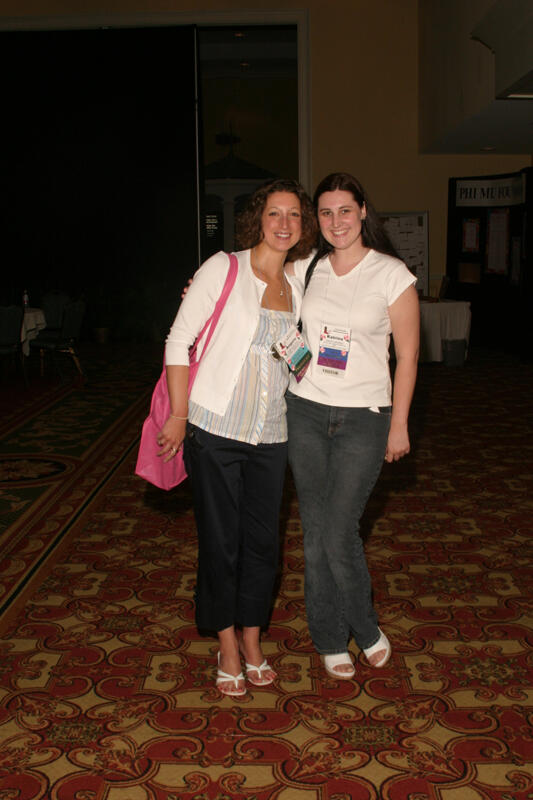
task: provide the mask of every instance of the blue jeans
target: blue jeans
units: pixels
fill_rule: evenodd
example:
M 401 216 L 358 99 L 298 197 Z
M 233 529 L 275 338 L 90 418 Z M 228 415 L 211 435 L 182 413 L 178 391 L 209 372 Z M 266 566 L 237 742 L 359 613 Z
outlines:
M 289 460 L 296 486 L 304 535 L 306 609 L 310 633 L 317 652 L 324 654 L 344 653 L 351 634 L 361 649 L 370 647 L 379 640 L 377 616 L 372 603 L 372 588 L 359 527 L 366 503 L 382 468 L 390 425 L 391 407 L 381 408 L 378 413 L 366 408 L 335 407 L 300 398 L 288 392 Z

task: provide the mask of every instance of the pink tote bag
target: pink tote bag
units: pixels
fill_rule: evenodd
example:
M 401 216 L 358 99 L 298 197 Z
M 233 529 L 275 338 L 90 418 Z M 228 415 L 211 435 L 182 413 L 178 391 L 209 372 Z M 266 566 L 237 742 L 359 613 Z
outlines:
M 150 412 L 143 424 L 135 473 L 159 488 L 169 490 L 183 481 L 187 476 L 183 458 L 183 446 L 171 460 L 167 462 L 157 455 L 160 449 L 157 443 L 157 435 L 170 415 L 170 408 L 165 365 L 152 395 Z M 201 355 L 205 352 L 236 279 L 238 270 L 238 262 L 235 254 L 229 254 L 230 264 L 223 289 L 212 314 L 205 324 L 190 350 L 189 381 L 188 392 L 190 392 L 202 358 L 197 359 L 197 348 L 207 331 L 207 337 Z

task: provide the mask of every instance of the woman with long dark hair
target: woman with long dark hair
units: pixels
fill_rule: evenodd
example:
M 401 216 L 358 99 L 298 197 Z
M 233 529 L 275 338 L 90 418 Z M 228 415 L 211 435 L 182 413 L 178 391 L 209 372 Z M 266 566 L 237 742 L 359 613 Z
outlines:
M 414 277 L 397 256 L 360 181 L 346 173 L 333 173 L 320 182 L 313 197 L 320 229 L 318 250 L 301 307 L 302 332 L 313 357 L 301 382 L 291 377 L 287 397 L 289 436 L 289 459 L 296 485 L 304 534 L 306 608 L 311 637 L 329 675 L 345 680 L 354 676 L 355 670 L 347 648 L 351 635 L 372 667 L 384 667 L 392 653 L 389 640 L 379 626 L 372 600 L 371 582 L 359 529 L 360 518 L 385 460 L 392 463 L 409 452 L 408 415 L 416 379 L 419 335 L 419 309 Z M 294 273 L 303 288 L 310 261 L 295 261 Z M 392 334 L 397 364 L 392 389 L 389 365 L 389 347 Z

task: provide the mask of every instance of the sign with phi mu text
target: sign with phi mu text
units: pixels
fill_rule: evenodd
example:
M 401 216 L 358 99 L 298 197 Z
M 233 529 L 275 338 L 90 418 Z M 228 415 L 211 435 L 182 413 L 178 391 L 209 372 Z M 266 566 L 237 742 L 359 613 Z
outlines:
M 487 179 L 476 179 L 456 180 L 456 206 L 472 206 L 476 207 L 489 206 L 487 207 L 517 205 L 525 202 L 525 174 L 509 176 L 505 178 Z

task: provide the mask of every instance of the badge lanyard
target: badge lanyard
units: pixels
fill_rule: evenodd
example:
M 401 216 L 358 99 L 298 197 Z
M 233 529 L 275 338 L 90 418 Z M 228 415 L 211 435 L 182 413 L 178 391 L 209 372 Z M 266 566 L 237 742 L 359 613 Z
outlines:
M 318 349 L 317 366 L 323 374 L 332 377 L 341 378 L 345 377 L 351 343 L 351 329 L 350 325 L 352 309 L 360 278 L 360 273 L 355 266 L 356 272 L 352 294 L 347 316 L 347 325 L 340 325 L 336 323 L 321 322 Z M 331 273 L 328 271 L 328 280 L 323 307 L 324 311 L 328 300 Z M 322 319 L 326 320 L 323 312 Z
M 293 323 L 281 338 L 273 343 L 271 347 L 271 353 L 274 358 L 283 359 L 298 382 L 301 381 L 306 371 L 311 360 L 311 354 L 297 326 Z M 286 281 L 284 273 L 282 278 Z

